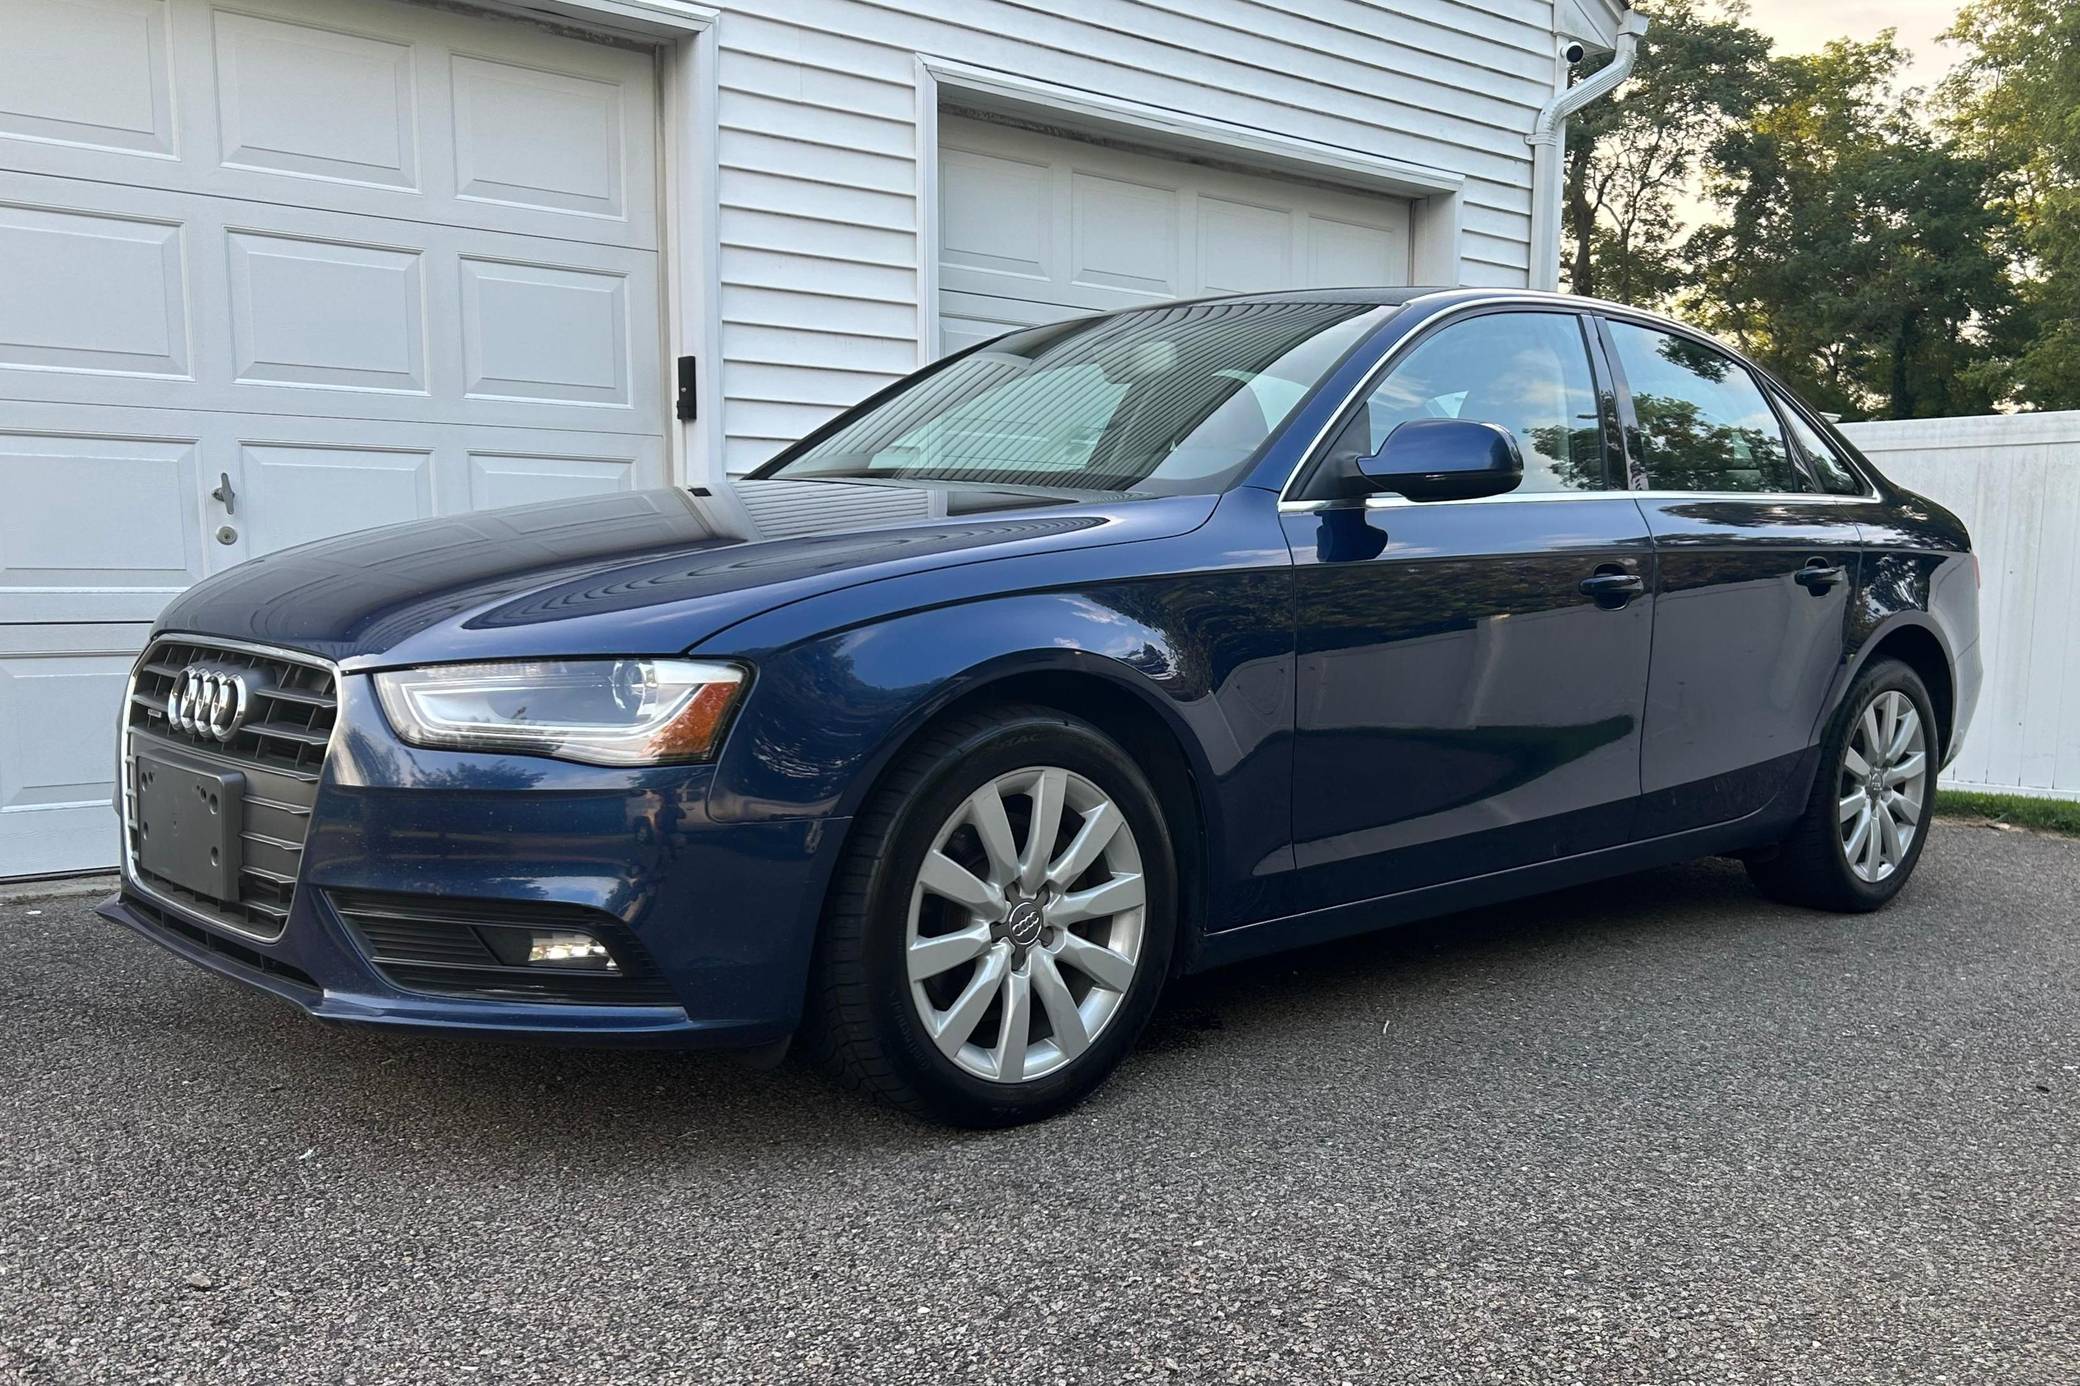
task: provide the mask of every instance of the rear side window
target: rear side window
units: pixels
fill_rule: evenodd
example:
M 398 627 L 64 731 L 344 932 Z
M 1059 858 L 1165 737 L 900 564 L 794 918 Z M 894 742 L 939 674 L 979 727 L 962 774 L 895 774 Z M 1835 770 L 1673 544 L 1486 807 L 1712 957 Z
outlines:
M 1827 493 L 1853 495 L 1864 493 L 1862 482 L 1837 449 L 1829 442 L 1786 402 L 1779 400 L 1781 411 L 1794 442 L 1807 461 L 1813 475 Z
M 1791 492 L 1810 490 L 1792 461 L 1776 415 L 1753 376 L 1730 356 L 1691 339 L 1620 321 L 1610 321 L 1610 333 L 1629 388 L 1637 422 L 1635 454 L 1645 468 L 1650 489 L 1682 491 Z
M 1581 319 L 1569 313 L 1527 312 L 1486 314 L 1444 326 L 1399 359 L 1331 446 L 1325 470 L 1349 469 L 1358 457 L 1375 454 L 1398 425 L 1409 420 L 1446 417 L 1498 424 L 1512 431 L 1525 464 L 1519 492 L 1604 489 L 1607 485 L 1599 412 Z

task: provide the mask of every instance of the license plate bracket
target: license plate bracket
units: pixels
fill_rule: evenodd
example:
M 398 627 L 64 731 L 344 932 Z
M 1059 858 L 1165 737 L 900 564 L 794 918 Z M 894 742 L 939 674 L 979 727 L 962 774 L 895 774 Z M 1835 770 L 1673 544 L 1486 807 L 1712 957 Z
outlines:
M 243 799 L 246 777 L 238 772 L 212 772 L 156 757 L 139 756 L 135 764 L 135 799 L 138 822 L 137 862 L 144 871 L 216 901 L 236 901 L 242 861 Z

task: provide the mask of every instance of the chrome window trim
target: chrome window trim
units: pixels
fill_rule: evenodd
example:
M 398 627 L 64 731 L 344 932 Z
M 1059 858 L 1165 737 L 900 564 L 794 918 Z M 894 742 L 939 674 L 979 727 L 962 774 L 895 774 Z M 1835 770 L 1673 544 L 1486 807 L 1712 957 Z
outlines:
M 1345 508 L 1386 509 L 1418 506 L 1424 508 L 1494 503 L 1573 502 L 1596 500 L 1710 501 L 1715 502 L 1739 501 L 1763 504 L 1873 504 L 1876 498 L 1828 493 L 1723 491 L 1633 490 L 1615 488 L 1604 490 L 1565 490 L 1541 492 L 1512 492 L 1491 496 L 1416 502 L 1398 494 L 1386 493 L 1360 498 L 1336 498 L 1310 501 L 1281 499 L 1276 506 L 1280 513 L 1308 513 Z
M 1604 489 L 1521 493 L 1416 503 L 1390 493 L 1357 500 L 1342 498 L 1314 501 L 1294 500 L 1290 494 L 1299 477 L 1312 465 L 1334 427 L 1356 401 L 1364 397 L 1418 337 L 1467 313 L 1497 307 L 1522 307 L 1638 320 L 1657 329 L 1670 329 L 1721 352 L 1748 371 L 1767 401 L 1780 392 L 1791 405 L 1790 396 L 1737 352 L 1680 321 L 1649 311 L 1589 298 L 1525 290 L 1495 293 L 1456 304 L 1394 343 L 1343 398 L 1309 442 L 1278 493 L 1277 510 L 1282 513 L 1302 513 L 1341 508 L 1390 508 L 1400 505 L 1457 505 L 1540 500 L 1628 497 L 1654 500 L 1677 499 L 1870 503 L 1880 499 L 1873 488 L 1854 496 L 1834 493 L 1637 490 L 1623 486 Z M 1852 464 L 1852 470 L 1867 489 L 1871 480 Z M 1405 303 L 1403 308 L 1422 301 L 1420 296 Z
M 1798 419 L 1824 443 L 1828 443 L 1830 452 L 1835 454 L 1835 460 L 1849 472 L 1863 489 L 1851 498 L 1844 493 L 1825 493 L 1850 498 L 1870 500 L 1878 498 L 1870 478 L 1855 456 L 1839 453 L 1829 441 L 1827 429 L 1823 427 L 1815 412 L 1798 402 L 1789 389 L 1784 387 L 1772 376 L 1758 367 L 1752 371 L 1761 378 L 1766 397 L 1780 414 L 1788 414 Z M 1786 444 L 1796 452 L 1806 451 L 1786 429 Z
M 1694 327 L 1641 310 L 1614 305 L 1597 310 L 1605 318 L 1620 321 L 1632 319 L 1632 325 L 1675 334 L 1722 354 L 1742 369 L 1759 391 L 1776 420 L 1790 459 L 1796 468 L 1799 448 L 1784 426 L 1782 411 L 1807 412 L 1794 401 L 1791 393 L 1767 371 L 1732 348 Z M 1878 499 L 1871 482 L 1861 469 L 1843 459 L 1864 490 L 1854 496 L 1828 492 L 1811 493 L 1844 499 L 1869 501 Z M 1622 362 L 1613 361 L 1614 368 L 1622 373 Z M 1815 431 L 1824 439 L 1827 432 L 1816 427 Z M 1804 495 L 1808 493 L 1766 493 L 1773 494 Z M 1629 401 L 1630 387 L 1629 380 L 1625 389 Z M 1736 495 L 1761 493 L 1727 493 Z
M 333 679 L 336 704 L 340 697 L 343 674 L 338 664 L 310 653 L 187 631 L 152 631 L 133 664 L 126 682 L 122 711 L 120 764 L 122 811 L 119 827 L 123 849 L 120 876 L 123 885 L 195 926 L 226 932 L 259 944 L 278 944 L 288 928 L 286 918 L 282 930 L 270 936 L 239 928 L 225 920 L 206 916 L 153 890 L 138 876 L 132 839 L 134 816 L 132 793 L 134 754 L 132 716 L 136 683 L 143 663 L 158 644 L 173 640 L 263 656 L 328 671 Z M 338 718 L 320 759 L 320 773 L 333 752 L 339 729 Z M 300 858 L 298 880 L 291 890 L 289 906 L 290 918 L 300 886 Z

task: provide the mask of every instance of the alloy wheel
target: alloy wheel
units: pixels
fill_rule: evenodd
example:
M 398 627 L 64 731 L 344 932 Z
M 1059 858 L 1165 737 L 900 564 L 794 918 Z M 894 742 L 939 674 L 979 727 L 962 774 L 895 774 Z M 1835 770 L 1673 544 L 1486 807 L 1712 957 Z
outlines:
M 973 1076 L 1000 1083 L 1029 1082 L 1074 1062 L 1117 1015 L 1141 958 L 1147 896 L 1140 853 L 1133 830 L 1117 805 L 1093 781 L 1059 766 L 1034 766 L 999 775 L 972 792 L 943 822 L 921 864 L 909 906 L 905 944 L 911 997 L 928 1035 L 946 1057 Z
M 1838 818 L 1844 856 L 1855 875 L 1869 884 L 1885 880 L 1904 863 L 1922 818 L 1929 775 L 1927 740 L 1922 718 L 1910 698 L 1896 689 L 1878 693 L 1861 713 L 1844 748 L 1838 784 Z

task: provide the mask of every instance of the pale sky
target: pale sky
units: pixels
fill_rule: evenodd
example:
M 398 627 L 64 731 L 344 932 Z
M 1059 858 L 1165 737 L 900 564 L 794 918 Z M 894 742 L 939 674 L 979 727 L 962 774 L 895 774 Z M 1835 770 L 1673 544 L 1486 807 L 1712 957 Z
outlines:
M 1814 51 L 1830 39 L 1845 36 L 1867 41 L 1889 26 L 1898 29 L 1898 40 L 1913 57 L 1905 80 L 1914 85 L 1932 86 L 1946 71 L 1958 52 L 1954 44 L 1939 43 L 1936 36 L 1950 26 L 1961 0 L 1752 0 L 1751 24 L 1771 37 L 1781 53 Z M 1637 0 L 1637 7 L 1652 17 L 1651 0 Z
M 1753 0 L 1748 23 L 1771 37 L 1778 53 L 1814 52 L 1831 39 L 1841 37 L 1870 40 L 1888 26 L 1897 30 L 1896 39 L 1911 57 L 1903 78 L 1906 84 L 1932 88 L 1956 58 L 1957 45 L 1938 41 L 1937 35 L 1949 28 L 1961 0 Z M 1675 199 L 1679 217 L 1694 225 L 1708 215 L 1694 194 L 1686 191 Z M 1636 7 L 1652 18 L 1651 0 L 1637 0 Z

